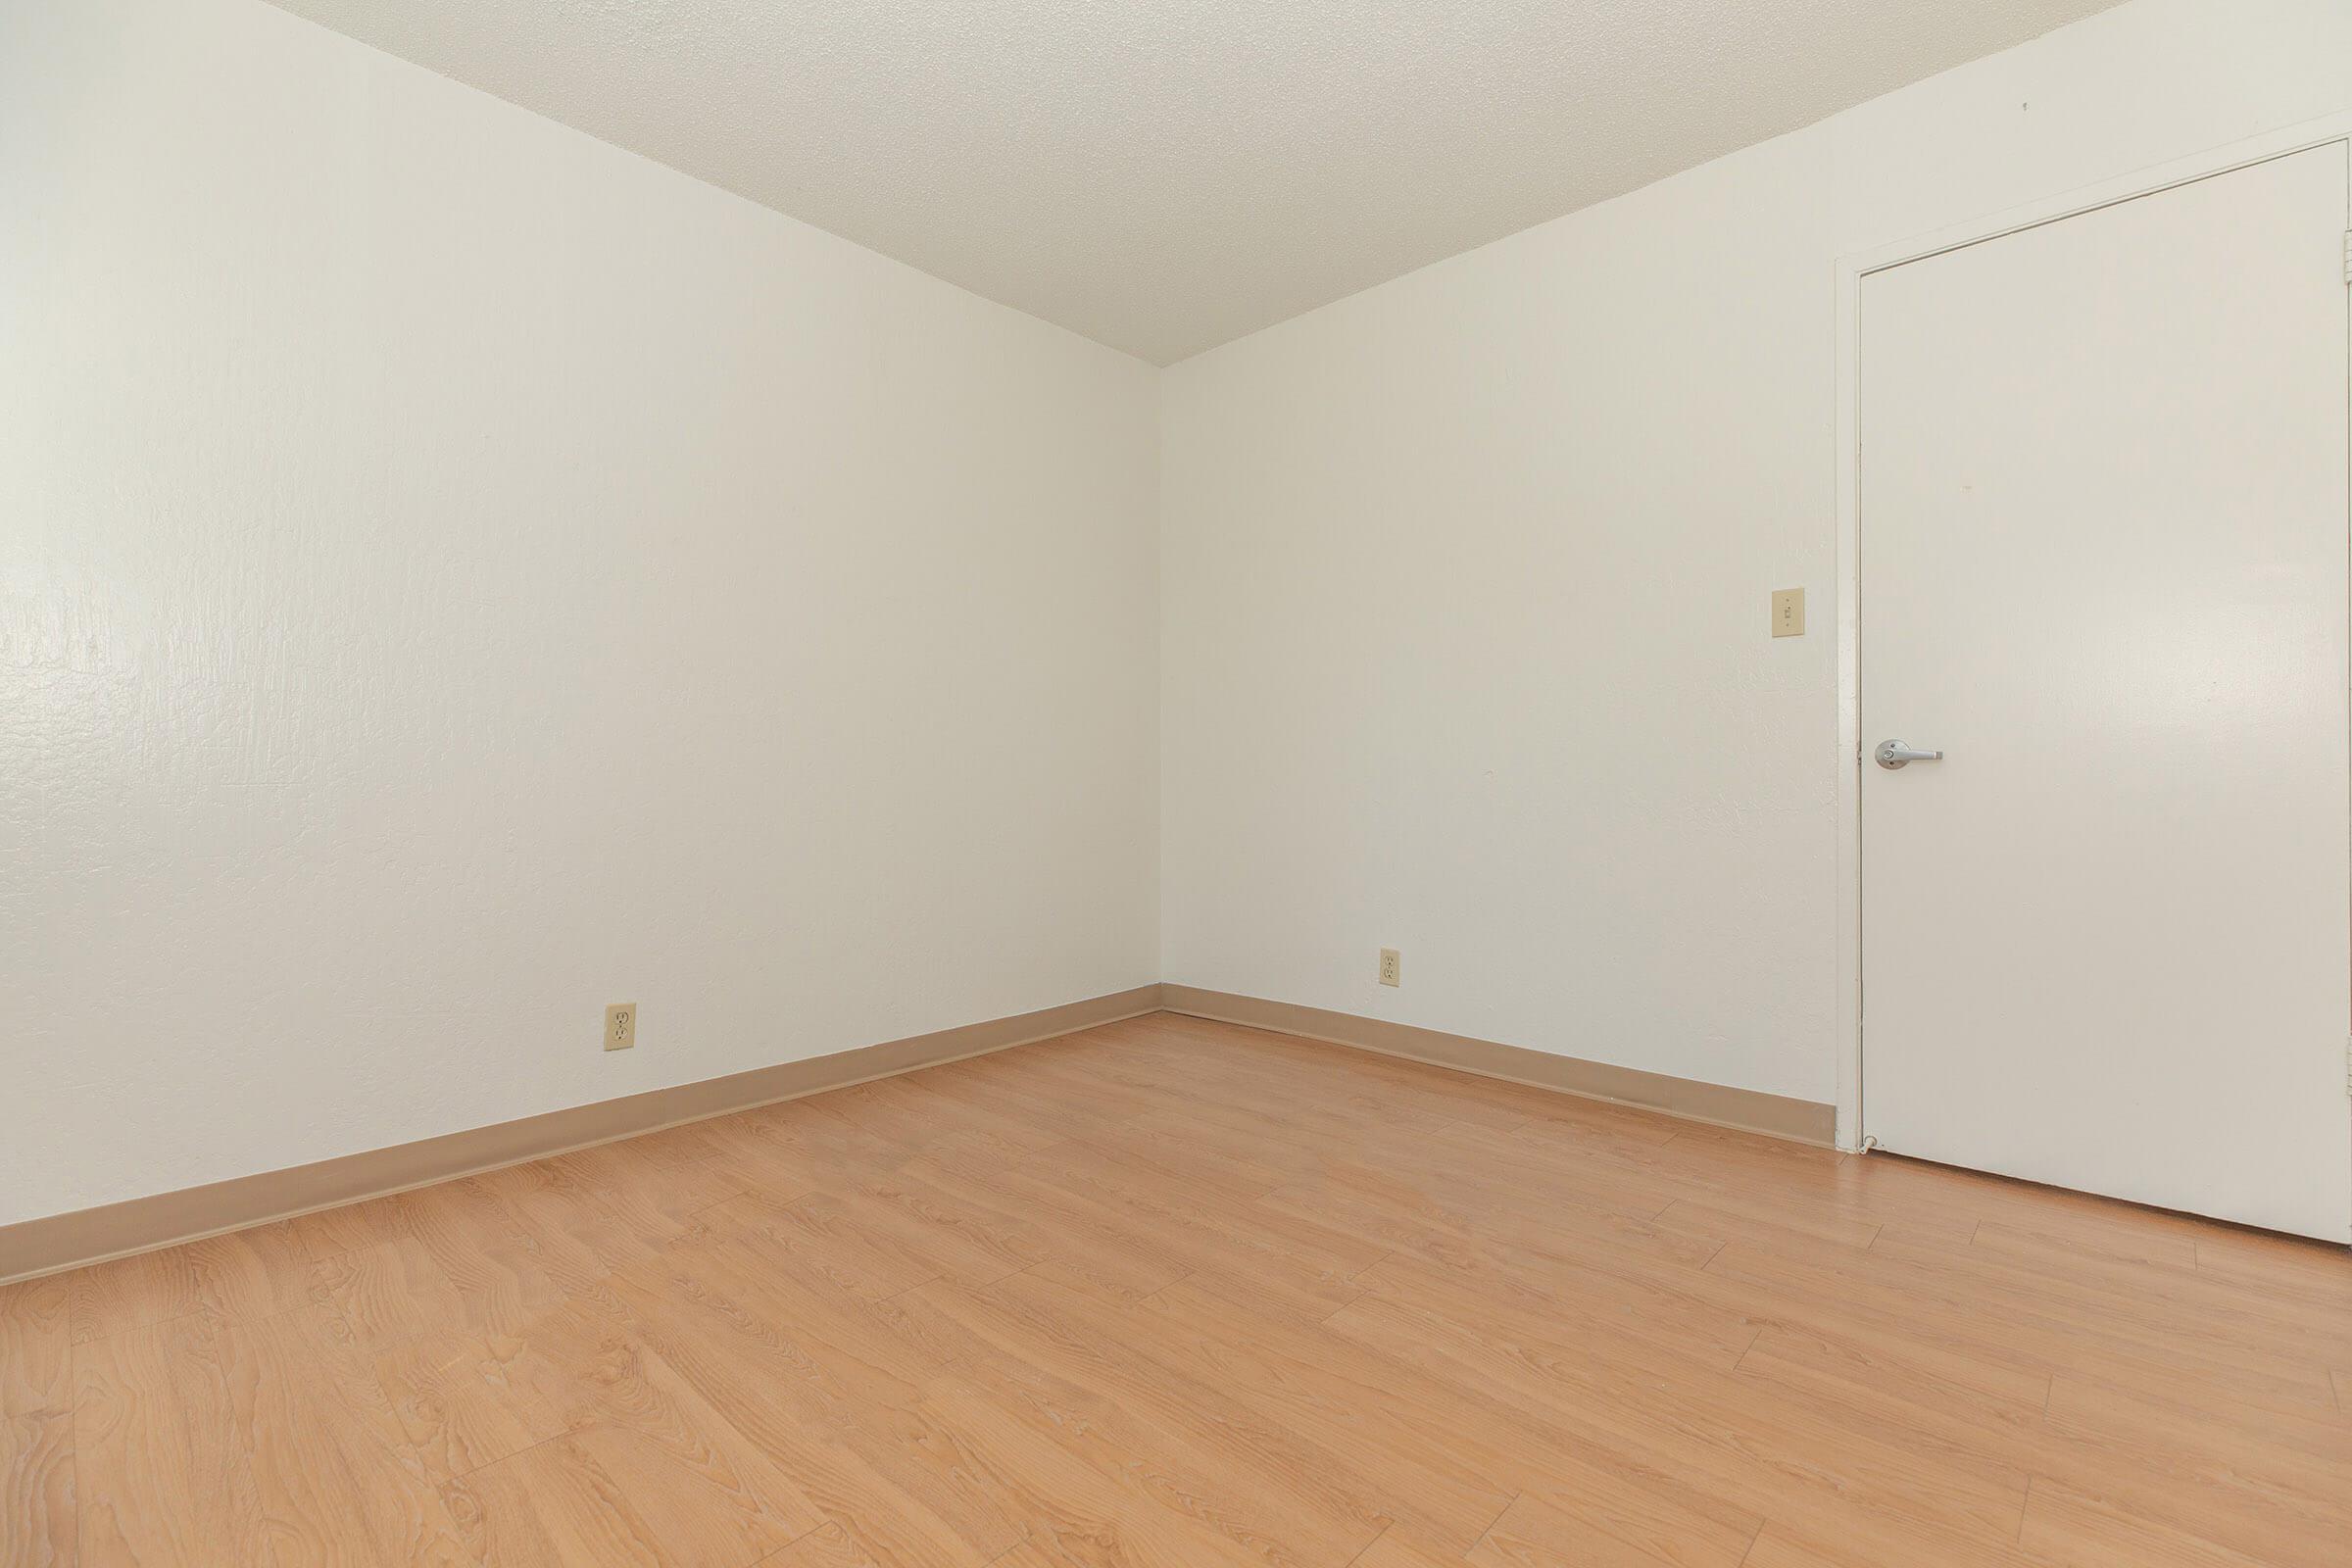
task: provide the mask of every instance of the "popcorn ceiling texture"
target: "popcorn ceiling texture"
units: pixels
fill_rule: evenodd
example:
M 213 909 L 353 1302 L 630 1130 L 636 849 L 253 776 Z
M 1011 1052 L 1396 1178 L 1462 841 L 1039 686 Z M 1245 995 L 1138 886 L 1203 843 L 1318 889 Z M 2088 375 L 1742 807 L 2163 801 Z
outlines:
M 1338 0 L 1268 5 L 1252 0 L 1074 4 L 1061 0 L 282 0 L 288 10 L 1110 345 L 1164 365 L 1445 257 L 1643 184 L 2106 8 L 2107 0 Z

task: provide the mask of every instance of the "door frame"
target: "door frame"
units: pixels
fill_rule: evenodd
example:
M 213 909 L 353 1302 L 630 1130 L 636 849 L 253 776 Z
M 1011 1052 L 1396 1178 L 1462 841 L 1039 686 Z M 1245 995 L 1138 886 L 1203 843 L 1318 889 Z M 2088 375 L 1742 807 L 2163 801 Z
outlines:
M 1879 247 L 1840 256 L 1836 269 L 1836 508 L 1838 769 L 1836 1029 L 1838 1053 L 1836 1144 L 1851 1152 L 1871 1147 L 1865 1112 L 1865 1045 L 1862 952 L 1861 787 L 1865 762 L 1860 708 L 1860 409 L 1862 282 L 1868 275 L 2315 148 L 2342 143 L 2352 155 L 2352 112 L 2274 131 Z M 2352 994 L 2346 995 L 2347 1027 L 2352 1030 Z

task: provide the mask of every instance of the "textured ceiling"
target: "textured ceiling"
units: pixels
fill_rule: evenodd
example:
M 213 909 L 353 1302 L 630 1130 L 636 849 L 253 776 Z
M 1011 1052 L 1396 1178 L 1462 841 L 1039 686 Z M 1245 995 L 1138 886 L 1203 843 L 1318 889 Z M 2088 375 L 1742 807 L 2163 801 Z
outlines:
M 278 0 L 324 24 L 1099 340 L 1165 364 L 1451 254 L 1630 189 L 2107 7 L 2109 0 Z

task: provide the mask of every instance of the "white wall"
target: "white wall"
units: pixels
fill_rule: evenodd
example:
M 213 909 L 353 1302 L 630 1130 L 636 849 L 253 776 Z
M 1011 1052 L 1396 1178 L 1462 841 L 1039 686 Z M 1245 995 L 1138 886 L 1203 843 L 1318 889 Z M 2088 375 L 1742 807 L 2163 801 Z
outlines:
M 0 1223 L 382 1145 L 1171 978 L 1824 1101 L 1835 1095 L 1832 280 L 1840 254 L 2352 106 L 2352 7 L 2335 0 L 2148 0 L 1154 373 L 857 248 L 246 0 L 0 0 Z M 1814 635 L 1768 640 L 1766 592 L 1811 587 Z M 594 1049 L 604 1002 L 644 1005 L 635 1053 Z M 1404 949 L 1404 988 L 1372 983 L 1380 945 Z
M 1428 269 L 1172 368 L 1162 392 L 1163 977 L 1824 1102 L 1836 1098 L 1835 271 L 1837 257 L 2352 107 L 2352 7 L 2339 0 L 2143 0 L 1641 191 Z M 1812 634 L 1774 642 L 1765 627 L 1771 589 L 1808 587 Z M 1376 986 L 1375 951 L 1402 949 L 1403 988 Z
M 0 0 L 0 1224 L 1113 992 L 1156 980 L 1155 373 L 1147 367 L 249 0 Z M 597 1049 L 605 1003 L 642 1004 L 635 1052 Z

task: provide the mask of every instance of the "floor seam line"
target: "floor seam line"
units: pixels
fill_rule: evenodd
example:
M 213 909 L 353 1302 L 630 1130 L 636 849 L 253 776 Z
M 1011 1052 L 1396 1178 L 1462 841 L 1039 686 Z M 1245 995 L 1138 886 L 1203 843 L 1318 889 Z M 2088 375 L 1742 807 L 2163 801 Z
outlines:
M 436 1491 L 457 1484 L 483 1471 L 526 1454 L 555 1442 L 577 1435 L 598 1423 L 594 1420 L 566 1426 L 564 1430 L 491 1460 L 470 1466 L 462 1471 L 455 1471 L 444 1481 L 436 1485 Z
M 1384 1525 L 1371 1541 L 1367 1542 L 1364 1546 L 1351 1556 L 1342 1568 L 1352 1568 L 1357 1563 L 1385 1539 L 1394 1527 L 1394 1522 Z
M 1465 1560 L 1470 1552 L 1474 1552 L 1487 1542 L 1500 1522 L 1523 1499 L 1524 1492 L 1514 1492 L 1502 1507 L 1473 1542 L 1464 1554 Z

